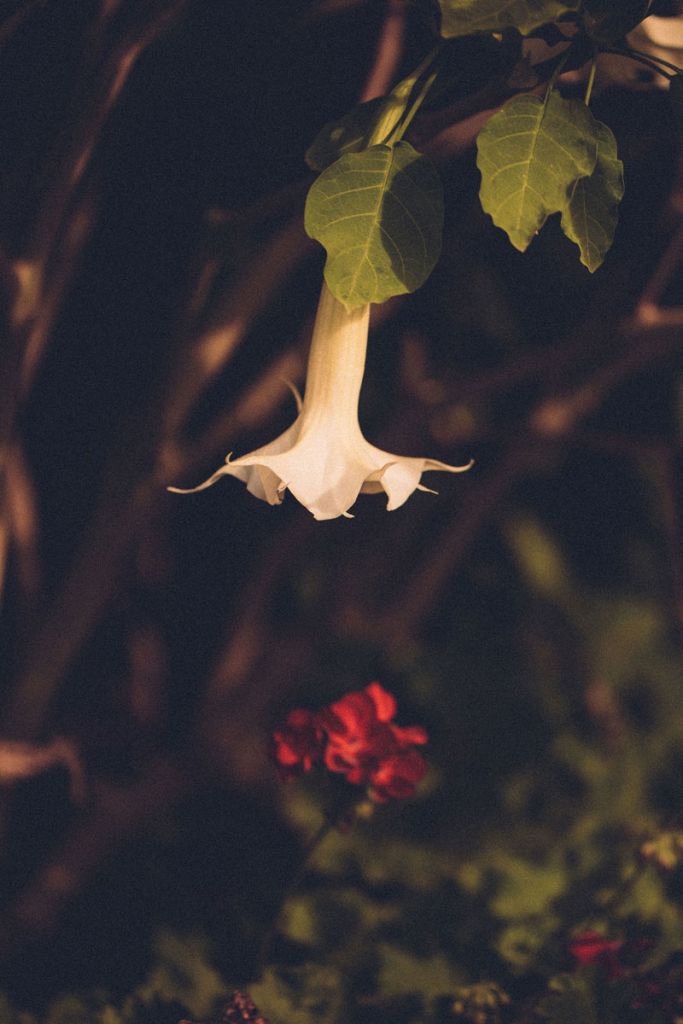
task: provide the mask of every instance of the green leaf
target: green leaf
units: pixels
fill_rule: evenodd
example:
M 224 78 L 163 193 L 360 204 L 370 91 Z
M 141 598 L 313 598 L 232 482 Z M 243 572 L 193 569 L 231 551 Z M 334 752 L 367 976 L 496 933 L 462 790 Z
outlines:
M 596 121 L 597 137 L 597 164 L 592 174 L 576 182 L 569 202 L 562 215 L 561 225 L 565 235 L 579 246 L 581 262 L 592 272 L 598 269 L 612 244 L 618 219 L 618 206 L 624 193 L 623 166 L 617 155 L 616 141 L 612 132 L 606 125 Z
M 251 997 L 264 1015 L 270 1020 L 284 1024 L 319 1024 L 323 1021 L 337 1020 L 342 1009 L 344 998 L 344 988 L 342 976 L 332 967 L 311 963 L 301 967 L 286 969 L 267 968 L 260 981 L 251 985 L 249 991 Z
M 560 975 L 552 979 L 549 984 L 550 994 L 543 999 L 539 1007 L 542 1017 L 553 1024 L 600 1024 L 593 994 L 593 975 L 579 974 L 577 975 Z
M 305 212 L 305 227 L 309 236 L 321 242 L 327 251 L 325 278 L 334 295 L 350 309 L 371 302 L 380 303 L 395 295 L 413 291 L 423 283 L 433 268 L 440 253 L 443 216 L 442 186 L 433 165 L 403 140 L 394 146 L 376 145 L 362 152 L 346 154 L 325 170 L 309 190 Z
M 419 994 L 427 1004 L 437 998 L 454 992 L 463 981 L 463 972 L 453 966 L 443 953 L 436 953 L 429 957 L 422 957 L 387 943 L 379 943 L 376 950 L 381 960 L 381 964 L 377 982 L 379 991 L 386 997 Z
M 509 28 L 516 28 L 523 34 L 527 34 L 540 26 L 553 21 L 562 15 L 577 8 L 578 4 L 577 0 L 439 0 L 442 13 L 441 33 L 446 37 L 467 35 L 483 32 L 494 32 Z
M 215 1003 L 225 993 L 225 983 L 210 962 L 208 941 L 200 934 L 183 936 L 163 929 L 156 937 L 154 948 L 159 962 L 153 967 L 145 980 L 131 998 L 144 1005 L 153 1005 L 158 998 L 183 1004 L 195 1016 L 200 1019 L 209 1015 Z
M 598 42 L 608 44 L 618 41 L 622 38 L 645 18 L 651 5 L 651 0 L 586 0 L 583 15 L 583 21 L 589 35 Z
M 490 120 L 478 137 L 478 166 L 482 177 L 480 196 L 484 210 L 490 214 L 495 224 L 505 230 L 514 246 L 523 252 L 550 215 L 565 210 L 577 180 L 593 174 L 597 159 L 597 123 L 582 101 L 565 99 L 553 91 L 545 104 L 539 97 L 527 95 L 514 97 Z

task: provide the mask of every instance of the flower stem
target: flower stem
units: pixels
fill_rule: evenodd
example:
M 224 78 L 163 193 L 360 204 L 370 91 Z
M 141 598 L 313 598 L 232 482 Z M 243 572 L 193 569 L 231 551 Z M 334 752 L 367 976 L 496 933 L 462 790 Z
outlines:
M 334 821 L 326 815 L 319 827 L 309 839 L 303 850 L 303 855 L 296 870 L 282 892 L 276 913 L 262 940 L 256 960 L 255 977 L 259 977 L 267 964 L 272 945 L 278 930 L 284 909 L 289 899 L 299 886 L 308 871 L 312 857 L 323 841 L 335 825 Z
M 426 97 L 437 76 L 436 69 L 424 80 L 423 77 L 439 55 L 441 51 L 441 45 L 437 45 L 421 62 L 409 78 L 399 84 L 414 83 L 407 100 L 415 96 L 411 104 L 401 115 L 398 121 L 387 133 L 381 120 L 376 126 L 369 141 L 368 145 L 374 145 L 378 144 L 391 145 L 401 139 Z M 422 80 L 421 88 L 417 91 Z
M 544 98 L 544 109 L 547 105 L 551 94 L 555 86 L 557 80 L 562 72 L 571 52 L 571 47 L 569 47 L 563 54 L 553 71 L 547 86 Z
M 596 75 L 597 63 L 596 55 L 594 54 L 588 79 L 584 102 L 586 106 L 589 106 Z

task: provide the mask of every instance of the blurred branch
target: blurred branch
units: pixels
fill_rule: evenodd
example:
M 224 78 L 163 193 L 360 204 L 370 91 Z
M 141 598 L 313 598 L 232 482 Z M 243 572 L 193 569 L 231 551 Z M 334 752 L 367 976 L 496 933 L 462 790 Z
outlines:
M 137 61 L 146 48 L 180 15 L 189 0 L 169 0 L 146 6 L 146 20 L 125 30 L 121 39 L 106 54 L 86 48 L 85 69 L 80 88 L 74 100 L 75 114 L 73 128 L 65 143 L 60 142 L 61 154 L 54 159 L 58 172 L 37 215 L 27 258 L 32 278 L 26 290 L 27 306 L 24 311 L 25 321 L 30 323 L 22 369 L 21 390 L 25 395 L 31 384 L 65 292 L 90 231 L 91 218 L 87 200 L 79 204 L 78 197 L 102 130 L 117 103 Z M 90 42 L 101 39 L 101 47 L 107 46 L 104 27 L 116 10 L 116 6 L 106 2 Z
M 658 262 L 641 296 L 634 315 L 637 321 L 644 323 L 648 323 L 658 311 L 666 289 L 683 262 L 683 220 L 681 220 L 662 256 Z M 681 313 L 681 324 L 683 324 L 683 313 Z
M 85 184 L 86 173 L 103 127 L 117 102 L 137 60 L 146 47 L 178 16 L 188 0 L 176 0 L 146 8 L 147 21 L 125 32 L 108 54 L 102 54 L 102 47 L 106 46 L 104 29 L 119 4 L 106 0 L 85 49 L 83 82 L 74 100 L 73 128 L 65 143 L 60 141 L 60 152 L 53 154 L 50 165 L 57 168 L 51 185 L 46 188 L 44 202 L 37 212 L 26 258 L 11 267 L 14 293 L 7 329 L 7 355 L 4 373 L 0 380 L 0 478 L 4 476 L 7 453 L 21 401 L 29 391 L 46 345 L 92 227 L 92 194 Z M 24 4 L 4 27 L 5 35 L 18 26 L 17 18 L 22 19 L 41 5 Z M 0 518 L 6 516 L 4 484 L 0 479 Z M 0 548 L 9 531 L 4 523 L 0 532 Z M 5 570 L 6 554 L 0 556 L 0 569 Z
M 93 784 L 93 806 L 67 837 L 63 844 L 32 880 L 13 908 L 13 924 L 22 931 L 34 936 L 46 933 L 54 926 L 61 910 L 87 882 L 100 862 L 122 839 L 147 823 L 151 817 L 188 792 L 197 771 L 183 771 L 163 760 L 158 760 L 141 780 L 124 787 L 101 782 Z
M 384 21 L 376 46 L 374 62 L 360 97 L 360 102 L 365 102 L 385 94 L 389 89 L 400 64 L 404 46 L 406 26 L 406 0 L 386 0 Z
M 7 463 L 6 496 L 11 547 L 15 558 L 22 616 L 27 623 L 33 620 L 41 587 L 42 576 L 38 548 L 39 523 L 38 518 L 37 497 L 30 472 L 23 452 L 17 443 L 9 451 Z
M 55 766 L 62 766 L 68 771 L 70 779 L 70 792 L 72 800 L 79 803 L 85 799 L 85 782 L 83 768 L 78 754 L 72 742 L 61 737 L 44 746 L 36 746 L 20 742 L 0 741 L 0 785 L 8 786 L 19 780 L 26 779 L 43 772 Z
M 677 314 L 673 324 L 647 326 L 638 321 L 631 320 L 622 325 L 622 338 L 633 341 L 606 365 L 602 365 L 588 374 L 580 385 L 569 393 L 550 395 L 542 399 L 528 417 L 526 430 L 518 439 L 510 443 L 498 463 L 481 482 L 471 487 L 465 507 L 454 521 L 437 539 L 431 553 L 410 577 L 402 593 L 387 611 L 381 614 L 372 628 L 372 634 L 388 647 L 405 644 L 420 627 L 438 600 L 448 581 L 457 570 L 480 530 L 504 497 L 550 442 L 562 449 L 580 423 L 597 410 L 617 387 L 636 373 L 655 364 L 680 349 L 683 336 Z M 583 351 L 585 338 L 596 344 L 595 318 L 591 313 L 567 347 L 576 354 Z M 602 320 L 600 333 L 607 335 L 612 329 L 609 321 Z
M 669 568 L 675 620 L 679 630 L 683 625 L 683 523 L 681 509 L 680 463 L 677 453 L 668 452 L 661 456 L 658 462 L 660 477 L 660 491 L 662 506 L 662 523 L 667 543 L 669 555 Z
M 180 431 L 188 415 L 205 390 L 232 357 L 256 318 L 261 314 L 306 255 L 313 250 L 313 242 L 305 235 L 301 218 L 297 216 L 275 235 L 241 275 L 221 304 L 221 310 L 216 318 L 219 322 L 201 334 L 185 357 L 182 346 L 178 364 L 172 375 L 163 420 L 163 432 L 167 441 L 172 441 Z
M 513 442 L 493 469 L 471 486 L 465 505 L 451 525 L 440 534 L 425 560 L 410 576 L 402 592 L 394 603 L 372 626 L 372 633 L 386 649 L 405 646 L 420 626 L 439 598 L 448 581 L 456 572 L 482 527 L 517 480 L 530 465 L 529 447 L 525 439 Z
M 2 48 L 28 18 L 40 8 L 46 4 L 48 0 L 21 0 L 15 12 L 0 24 L 0 48 Z
M 185 468 L 182 452 L 170 442 L 203 390 L 225 364 L 247 332 L 253 319 L 262 311 L 311 246 L 298 217 L 283 228 L 240 277 L 225 301 L 225 323 L 202 334 L 190 357 L 190 369 L 182 346 L 177 346 L 179 361 L 166 397 L 161 396 L 162 412 L 152 411 L 152 430 L 147 423 L 136 434 L 137 453 L 128 445 L 119 448 L 109 472 L 110 486 L 104 486 L 101 504 L 90 523 L 79 554 L 36 637 L 16 685 L 5 724 L 10 734 L 30 738 L 39 731 L 52 699 L 64 675 L 101 614 L 122 571 L 125 557 L 138 530 L 170 480 L 179 478 Z M 397 62 L 400 55 L 396 50 L 395 11 L 391 10 L 392 27 L 381 33 L 375 63 L 381 62 L 387 78 L 382 91 L 387 91 L 395 70 L 385 58 L 384 46 L 389 46 Z M 140 480 L 138 467 L 158 431 L 157 420 L 163 423 L 162 435 L 149 474 Z M 240 402 L 235 411 L 235 424 L 246 414 L 253 423 L 254 392 L 250 391 L 246 409 Z M 383 86 L 372 68 L 363 91 L 363 98 L 369 98 L 368 91 Z M 273 407 L 258 400 L 259 415 L 267 415 Z

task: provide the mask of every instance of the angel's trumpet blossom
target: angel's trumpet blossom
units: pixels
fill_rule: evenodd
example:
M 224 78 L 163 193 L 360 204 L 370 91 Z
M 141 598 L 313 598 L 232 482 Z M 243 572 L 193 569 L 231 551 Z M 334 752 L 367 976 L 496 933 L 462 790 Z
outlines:
M 362 434 L 358 418 L 358 405 L 365 364 L 370 309 L 368 305 L 348 311 L 323 284 L 311 342 L 304 396 L 295 422 L 273 441 L 236 460 L 229 455 L 224 464 L 205 482 L 189 490 L 168 488 L 176 493 L 194 493 L 210 486 L 223 476 L 233 476 L 243 481 L 251 493 L 272 505 L 280 504 L 286 489 L 320 521 L 348 515 L 359 493 L 387 492 L 389 511 L 401 506 L 415 490 L 430 490 L 421 484 L 422 472 L 434 470 L 462 473 L 472 465 L 452 466 L 433 459 L 393 455 L 370 444 Z

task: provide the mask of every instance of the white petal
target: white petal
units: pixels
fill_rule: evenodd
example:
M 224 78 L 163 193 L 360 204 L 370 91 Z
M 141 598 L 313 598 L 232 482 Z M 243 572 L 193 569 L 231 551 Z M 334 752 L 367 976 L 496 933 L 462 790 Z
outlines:
M 420 482 L 423 465 L 423 460 L 404 458 L 389 464 L 383 469 L 380 479 L 382 485 L 388 496 L 387 510 L 393 510 L 401 506 L 414 491 Z
M 232 472 L 228 466 L 222 466 L 205 481 L 193 488 L 188 488 L 184 489 L 168 485 L 167 490 L 170 492 L 180 494 L 190 494 L 199 492 L 211 486 L 221 477 Z

